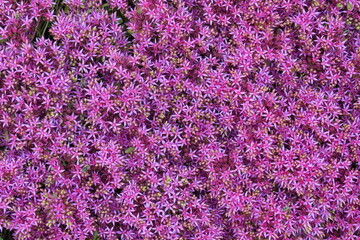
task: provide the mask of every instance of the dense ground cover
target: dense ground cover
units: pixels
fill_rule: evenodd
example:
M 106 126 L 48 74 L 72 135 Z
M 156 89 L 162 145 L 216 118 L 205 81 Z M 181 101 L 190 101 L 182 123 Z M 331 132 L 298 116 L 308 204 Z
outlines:
M 55 0 L 0 0 L 0 230 L 2 239 L 198 239 L 206 240 L 229 239 L 360 239 L 360 227 L 360 2 L 356 0 L 251 0 L 247 1 L 213 0 L 141 0 L 137 1 Z

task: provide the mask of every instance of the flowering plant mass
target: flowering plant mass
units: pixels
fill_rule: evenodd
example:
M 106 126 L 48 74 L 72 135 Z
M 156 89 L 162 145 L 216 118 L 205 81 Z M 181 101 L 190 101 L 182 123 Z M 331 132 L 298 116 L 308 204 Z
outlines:
M 0 239 L 44 239 L 131 240 L 144 239 L 213 240 L 360 239 L 360 1 L 350 0 L 107 0 L 0 0 Z

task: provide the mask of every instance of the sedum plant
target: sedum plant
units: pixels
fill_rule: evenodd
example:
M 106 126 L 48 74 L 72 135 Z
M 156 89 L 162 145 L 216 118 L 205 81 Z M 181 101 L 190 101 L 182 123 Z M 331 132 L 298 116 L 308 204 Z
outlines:
M 87 1 L 73 0 L 0 0 L 0 239 L 123 239 L 233 240 L 318 239 L 360 239 L 360 31 L 360 2 L 353 0 L 295 0 L 236 1 L 232 0 L 132 0 Z

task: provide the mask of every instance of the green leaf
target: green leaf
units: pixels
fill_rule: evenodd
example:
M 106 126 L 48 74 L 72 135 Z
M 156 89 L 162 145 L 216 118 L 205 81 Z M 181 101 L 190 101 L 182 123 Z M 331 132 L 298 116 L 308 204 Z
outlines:
M 168 184 L 173 180 L 168 176 L 167 176 L 165 180 L 165 183 Z
M 67 6 L 64 7 L 64 12 L 67 14 L 69 11 L 69 7 Z
M 5 131 L 4 136 L 6 141 L 7 141 L 8 143 L 9 139 L 8 131 Z
M 99 240 L 98 232 L 96 231 L 94 231 L 94 233 L 93 240 Z
M 3 43 L 7 41 L 7 39 L 1 39 L 1 35 L 0 38 L 0 43 Z M 1 240 L 1 239 L 0 238 L 0 240 Z
M 139 6 L 136 10 L 137 15 L 138 14 L 142 13 L 142 10 Z
M 90 166 L 89 165 L 85 165 L 82 170 L 84 172 L 86 172 L 89 168 Z
M 135 149 L 135 147 L 130 147 L 126 149 L 125 152 L 127 154 L 132 153 Z
M 183 179 L 181 180 L 183 184 L 188 184 L 190 182 L 186 179 Z
M 286 206 L 282 209 L 284 210 L 282 211 L 289 212 L 291 211 L 290 207 Z
M 131 30 L 127 30 L 127 33 L 131 35 L 133 35 L 135 33 Z

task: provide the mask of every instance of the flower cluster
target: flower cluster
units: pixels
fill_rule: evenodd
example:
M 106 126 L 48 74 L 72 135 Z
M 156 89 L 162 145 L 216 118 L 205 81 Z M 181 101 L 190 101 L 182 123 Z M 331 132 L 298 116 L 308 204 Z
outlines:
M 29 239 L 121 239 L 125 240 L 144 239 L 212 240 L 231 239 L 360 239 L 360 2 L 355 0 L 252 0 L 246 1 L 224 0 L 111 0 L 107 1 L 93 0 L 0 0 L 0 238 Z

